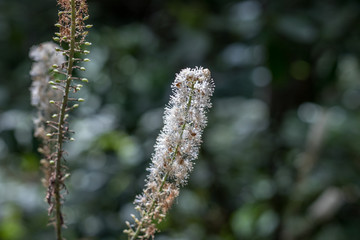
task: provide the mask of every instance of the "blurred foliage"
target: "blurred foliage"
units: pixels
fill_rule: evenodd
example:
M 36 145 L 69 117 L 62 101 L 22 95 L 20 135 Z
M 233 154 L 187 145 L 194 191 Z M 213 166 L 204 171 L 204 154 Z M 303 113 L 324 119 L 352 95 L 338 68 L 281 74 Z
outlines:
M 171 81 L 181 68 L 199 65 L 209 68 L 216 83 L 214 106 L 209 115 L 209 125 L 204 134 L 204 143 L 188 186 L 183 189 L 156 239 L 258 240 L 267 239 L 298 240 L 303 239 L 324 240 L 357 239 L 360 222 L 360 111 L 360 30 L 357 24 L 360 19 L 360 2 L 355 0 L 241 1 L 226 0 L 170 1 L 153 0 L 133 1 L 89 0 L 90 21 L 94 26 L 89 35 L 92 44 L 90 58 L 85 74 L 91 82 L 80 94 L 87 100 L 71 117 L 71 124 L 76 132 L 76 141 L 67 147 L 68 154 L 67 161 L 72 173 L 67 185 L 69 189 L 64 209 L 68 228 L 65 234 L 66 239 L 126 239 L 122 232 L 133 211 L 132 200 L 141 191 L 156 137 L 162 126 L 163 108 L 168 101 Z M 50 40 L 54 33 L 57 10 L 55 1 L 35 0 L 0 1 L 0 240 L 31 239 L 53 239 L 53 230 L 47 224 L 45 193 L 40 181 L 38 142 L 33 137 L 32 116 L 34 112 L 30 105 L 29 88 L 31 81 L 28 73 L 32 64 L 27 53 L 31 46 Z

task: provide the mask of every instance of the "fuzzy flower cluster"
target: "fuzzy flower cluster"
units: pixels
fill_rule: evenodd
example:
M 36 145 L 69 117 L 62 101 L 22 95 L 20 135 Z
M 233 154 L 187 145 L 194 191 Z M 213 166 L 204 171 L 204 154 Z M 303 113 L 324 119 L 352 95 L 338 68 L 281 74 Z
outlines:
M 33 46 L 30 50 L 29 56 L 34 61 L 30 73 L 32 80 L 32 84 L 30 88 L 31 96 L 31 104 L 37 108 L 37 114 L 33 119 L 35 127 L 34 136 L 38 138 L 41 142 L 41 145 L 38 150 L 45 158 L 41 160 L 41 162 L 44 173 L 43 185 L 47 188 L 50 176 L 50 165 L 48 157 L 53 150 L 52 145 L 48 140 L 47 134 L 53 130 L 47 125 L 47 121 L 50 120 L 52 115 L 57 113 L 58 109 L 53 105 L 49 104 L 49 100 L 60 100 L 62 96 L 60 92 L 55 90 L 49 85 L 49 81 L 53 80 L 54 76 L 50 72 L 50 70 L 54 64 L 59 65 L 65 61 L 65 57 L 54 49 L 59 47 L 58 45 L 51 42 L 46 42 L 37 46 Z
M 149 173 L 146 182 L 145 188 L 142 195 L 137 196 L 135 202 L 136 208 L 140 213 L 140 220 L 134 216 L 135 226 L 127 222 L 129 229 L 125 230 L 130 239 L 147 239 L 153 237 L 157 230 L 156 225 L 161 222 L 170 208 L 174 200 L 179 194 L 179 187 L 186 184 L 189 174 L 193 168 L 193 161 L 197 158 L 201 141 L 202 132 L 207 123 L 206 111 L 211 107 L 210 99 L 214 90 L 214 83 L 211 77 L 209 70 L 201 67 L 192 69 L 188 68 L 184 69 L 177 75 L 175 80 L 172 85 L 173 93 L 170 99 L 169 105 L 165 108 L 164 118 L 164 126 L 156 141 L 155 152 L 152 157 L 152 161 L 148 169 Z
M 60 47 L 56 44 L 51 42 L 46 42 L 37 46 L 33 46 L 30 50 L 29 56 L 34 62 L 31 69 L 30 74 L 32 78 L 32 84 L 30 89 L 31 93 L 31 104 L 38 109 L 37 117 L 34 120 L 35 127 L 35 131 L 34 136 L 44 139 L 46 138 L 46 132 L 45 122 L 51 118 L 51 115 L 57 113 L 57 108 L 49 104 L 49 100 L 60 100 L 62 96 L 61 93 L 51 88 L 49 81 L 53 79 L 53 75 L 50 74 L 50 70 L 54 64 L 60 65 L 65 61 L 65 57 L 54 49 Z

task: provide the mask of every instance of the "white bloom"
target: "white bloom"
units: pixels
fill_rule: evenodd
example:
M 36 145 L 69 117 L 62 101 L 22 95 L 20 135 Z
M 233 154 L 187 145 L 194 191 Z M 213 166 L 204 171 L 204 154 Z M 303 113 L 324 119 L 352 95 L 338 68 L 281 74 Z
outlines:
M 155 153 L 152 159 L 152 165 L 159 166 L 162 171 L 159 173 L 150 172 L 149 181 L 163 175 L 168 174 L 171 179 L 175 181 L 177 185 L 185 183 L 189 173 L 192 168 L 192 161 L 197 157 L 201 139 L 202 132 L 207 123 L 206 112 L 211 106 L 210 99 L 213 93 L 214 85 L 208 69 L 198 68 L 193 69 L 187 68 L 178 73 L 172 85 L 173 93 L 170 99 L 169 105 L 165 108 L 164 121 L 164 126 L 158 138 L 155 148 Z
M 142 194 L 136 198 L 135 203 L 140 210 L 141 218 L 137 223 L 137 232 L 130 229 L 125 231 L 130 237 L 134 238 L 140 234 L 145 238 L 149 238 L 155 233 L 154 222 L 161 222 L 168 210 L 179 193 L 179 187 L 185 184 L 190 172 L 193 167 L 193 161 L 197 158 L 201 141 L 201 135 L 207 123 L 206 111 L 211 107 L 210 99 L 214 90 L 214 84 L 211 78 L 209 70 L 201 67 L 197 67 L 193 69 L 188 68 L 184 69 L 177 75 L 175 80 L 172 85 L 173 94 L 168 105 L 165 109 L 164 118 L 164 126 L 159 135 L 156 141 L 155 148 L 155 152 L 152 157 L 152 161 L 148 169 L 149 173 L 146 182 L 146 186 Z
M 55 51 L 55 48 L 59 46 L 51 42 L 46 42 L 37 46 L 33 46 L 30 51 L 29 55 L 31 59 L 35 61 L 32 66 L 30 73 L 32 80 L 32 84 L 30 88 L 31 94 L 31 104 L 38 109 L 38 113 L 36 118 L 34 118 L 34 123 L 36 127 L 34 135 L 40 137 L 45 133 L 45 121 L 50 119 L 50 116 L 56 112 L 56 108 L 52 105 L 48 104 L 50 100 L 61 100 L 62 93 L 51 88 L 49 84 L 50 78 L 50 71 L 51 67 L 55 64 L 59 66 L 65 62 L 65 57 L 59 53 Z

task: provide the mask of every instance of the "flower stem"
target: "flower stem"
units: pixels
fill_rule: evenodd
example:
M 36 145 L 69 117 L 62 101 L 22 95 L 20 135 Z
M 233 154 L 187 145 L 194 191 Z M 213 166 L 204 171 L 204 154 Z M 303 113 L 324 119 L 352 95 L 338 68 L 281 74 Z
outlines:
M 71 81 L 72 72 L 73 68 L 75 47 L 75 23 L 76 19 L 75 8 L 75 0 L 71 0 L 71 40 L 69 50 L 69 56 L 67 70 L 67 77 L 60 112 L 58 123 L 58 131 L 57 148 L 57 152 L 55 164 L 55 187 L 54 191 L 55 199 L 55 210 L 56 240 L 62 240 L 62 235 L 61 228 L 63 224 L 63 217 L 61 211 L 61 187 L 63 183 L 61 170 L 62 166 L 61 162 L 63 153 L 63 145 L 65 130 L 64 132 L 65 116 L 68 103 L 69 92 Z

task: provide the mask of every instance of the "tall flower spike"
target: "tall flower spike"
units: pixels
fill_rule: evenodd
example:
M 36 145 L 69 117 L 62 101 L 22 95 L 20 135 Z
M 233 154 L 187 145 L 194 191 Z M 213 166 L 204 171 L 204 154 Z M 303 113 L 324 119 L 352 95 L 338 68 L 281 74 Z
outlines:
M 165 108 L 164 118 L 164 126 L 156 141 L 155 152 L 152 157 L 152 161 L 148 169 L 149 173 L 146 180 L 145 188 L 142 195 L 137 196 L 134 203 L 140 214 L 140 220 L 133 215 L 135 223 L 132 225 L 127 222 L 128 228 L 124 232 L 128 234 L 129 240 L 154 238 L 154 234 L 158 231 L 157 224 L 161 222 L 170 208 L 174 200 L 179 195 L 179 187 L 186 184 L 189 174 L 193 167 L 193 161 L 197 158 L 201 141 L 202 132 L 207 123 L 206 111 L 211 107 L 210 99 L 214 90 L 214 83 L 211 77 L 209 70 L 201 67 L 192 69 L 188 68 L 184 69 L 177 75 L 175 80 L 172 85 L 173 93 L 170 99 L 169 105 Z
M 46 67 L 51 66 L 53 75 L 52 79 L 48 79 L 48 84 L 50 85 L 54 95 L 45 103 L 33 97 L 33 102 L 39 102 L 46 105 L 45 109 L 51 109 L 52 120 L 46 121 L 47 125 L 45 130 L 49 148 L 45 156 L 49 164 L 48 169 L 50 170 L 47 183 L 48 189 L 46 199 L 49 205 L 48 214 L 54 217 L 51 220 L 55 227 L 57 240 L 62 240 L 62 228 L 64 221 L 62 213 L 63 195 L 66 189 L 64 181 L 69 175 L 65 172 L 67 168 L 64 165 L 64 150 L 63 148 L 64 142 L 72 140 L 70 136 L 71 132 L 67 120 L 69 115 L 69 111 L 77 107 L 79 102 L 85 101 L 81 98 L 71 98 L 70 93 L 79 91 L 82 86 L 75 81 L 87 82 L 87 79 L 73 76 L 74 70 L 85 70 L 84 66 L 79 66 L 79 62 L 86 62 L 91 61 L 87 58 L 81 58 L 81 54 L 87 54 L 90 52 L 83 48 L 92 44 L 84 40 L 88 32 L 87 29 L 93 25 L 85 25 L 84 21 L 88 19 L 88 8 L 85 0 L 57 0 L 60 10 L 58 14 L 60 20 L 54 25 L 59 28 L 59 32 L 55 33 L 54 41 L 59 42 L 60 47 L 54 47 L 55 51 L 64 57 L 55 62 L 51 62 L 49 58 Z M 38 87 L 34 86 L 32 89 L 33 92 L 37 91 Z M 33 66 L 32 73 L 37 70 Z

